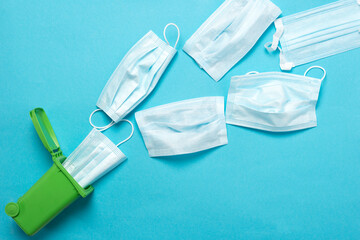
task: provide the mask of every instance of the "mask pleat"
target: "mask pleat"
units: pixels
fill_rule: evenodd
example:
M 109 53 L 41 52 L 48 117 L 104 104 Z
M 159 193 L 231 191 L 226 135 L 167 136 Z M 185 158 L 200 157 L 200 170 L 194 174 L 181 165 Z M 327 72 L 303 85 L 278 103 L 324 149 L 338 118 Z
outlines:
M 96 145 L 99 143 L 98 140 L 97 135 L 95 131 L 91 131 L 81 144 L 70 154 L 64 162 L 63 165 L 68 171 L 71 174 L 79 168 L 83 163 L 82 155 L 85 152 L 91 151 L 91 147 L 92 145 Z
M 191 99 L 169 104 L 138 112 L 135 114 L 137 122 L 143 137 L 150 156 L 165 156 L 183 154 L 195 152 L 226 144 L 227 144 L 227 135 L 224 114 L 224 101 L 223 97 L 205 97 L 203 98 Z
M 80 145 L 68 156 L 69 164 L 63 164 L 64 167 L 70 174 L 82 187 L 86 187 L 95 181 L 118 165 L 126 159 L 126 156 L 118 149 L 114 143 L 99 131 L 95 129 L 93 129 Z
M 299 75 L 282 73 L 262 73 L 258 74 L 241 76 L 232 78 L 229 90 L 226 113 L 226 122 L 230 124 L 270 131 L 293 131 L 316 126 L 316 119 L 315 108 L 322 80 Z
M 219 81 L 232 67 L 246 55 L 255 44 L 263 33 L 280 14 L 282 11 L 269 0 L 228 0 L 223 3 L 201 26 L 185 43 L 183 50 L 195 60 L 215 81 Z
M 360 6 L 356 0 L 341 0 L 329 4 L 278 19 L 275 23 L 283 23 L 277 25 L 277 31 L 284 31 L 280 38 L 280 42 L 282 50 L 280 54 L 280 65 L 283 70 L 291 70 L 292 67 L 300 65 L 350 50 L 360 47 L 360 39 L 359 35 L 360 25 Z
M 127 69 L 124 69 L 124 73 L 122 76 L 118 76 L 118 78 L 122 79 L 117 87 L 117 91 L 115 93 L 111 103 L 112 106 L 115 110 L 122 106 L 120 105 L 125 102 L 134 91 L 136 89 L 143 84 L 146 77 L 152 67 L 156 62 L 158 58 L 159 54 L 159 49 L 155 47 L 149 52 L 148 52 L 135 62 L 131 64 L 127 65 Z M 128 94 L 120 94 L 123 92 Z
M 160 52 L 154 60 L 151 65 L 147 65 L 144 69 L 145 70 L 142 75 L 143 76 L 138 77 L 141 78 L 141 82 L 139 84 L 128 96 L 121 104 L 114 104 L 117 106 L 118 112 L 119 110 L 118 115 L 125 115 L 131 111 L 134 107 L 133 102 L 138 102 L 143 100 L 153 89 L 157 83 L 157 81 L 154 81 L 155 77 L 155 76 L 161 67 L 164 63 L 166 58 L 167 58 L 167 54 L 161 54 L 160 50 L 159 48 L 159 52 Z M 126 111 L 121 111 L 122 109 L 126 109 Z
M 162 73 L 177 51 L 164 42 L 151 31 L 150 31 L 131 48 L 110 78 L 103 90 L 96 105 L 105 112 L 114 122 L 118 122 L 123 118 L 143 100 L 147 97 L 147 96 L 155 87 Z
M 89 172 L 87 173 L 85 177 L 84 177 L 79 180 L 79 184 L 82 186 L 87 186 L 96 181 L 103 176 L 112 170 L 120 164 L 126 159 L 125 155 L 123 155 L 120 159 L 116 154 L 112 153 L 111 153 L 102 161 L 94 168 Z
M 75 168 L 70 174 L 74 176 L 92 160 L 104 150 L 104 146 L 98 142 L 93 142 L 88 145 L 83 147 L 83 148 L 77 157 L 77 159 L 75 159 L 73 165 L 77 166 Z
M 90 153 L 86 153 L 84 154 L 90 154 L 85 158 L 86 160 L 79 171 L 75 173 L 74 178 L 78 181 L 80 177 L 82 177 L 87 173 L 85 172 L 89 172 L 99 164 L 102 160 L 106 158 L 107 155 L 111 154 L 111 150 L 110 152 L 109 149 L 101 143 L 99 143 L 98 147 L 92 146 L 96 148 Z

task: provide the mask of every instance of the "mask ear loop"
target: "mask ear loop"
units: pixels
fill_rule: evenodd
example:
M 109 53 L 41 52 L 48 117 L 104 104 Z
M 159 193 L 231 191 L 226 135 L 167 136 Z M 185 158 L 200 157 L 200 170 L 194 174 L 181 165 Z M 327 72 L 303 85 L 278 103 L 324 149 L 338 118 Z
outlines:
M 113 121 L 107 125 L 105 126 L 99 127 L 94 125 L 91 120 L 94 113 L 95 113 L 101 110 L 102 109 L 96 109 L 91 113 L 89 118 L 89 122 L 91 125 L 93 127 L 99 131 L 102 132 L 108 129 L 114 125 L 115 125 L 115 122 Z M 125 139 L 116 145 L 117 147 L 122 144 L 129 140 L 133 135 L 134 131 L 134 127 L 131 121 L 124 119 L 120 120 L 120 121 L 129 123 L 131 126 L 132 130 L 129 136 Z
M 308 72 L 313 69 L 317 69 L 315 68 L 322 70 L 324 74 L 322 78 L 321 77 L 320 81 L 324 80 L 327 74 L 326 70 L 322 67 L 320 66 L 313 66 L 309 68 L 305 71 L 304 76 L 307 76 Z
M 100 127 L 93 124 L 92 121 L 92 117 L 94 114 L 95 113 L 99 111 L 101 111 L 101 109 L 97 109 L 95 110 L 90 114 L 89 118 L 89 122 L 92 127 L 100 131 L 102 131 L 106 130 L 115 124 L 115 122 L 113 121 L 107 125 L 105 126 L 100 126 Z
M 271 53 L 276 51 L 279 50 L 280 54 L 280 68 L 283 70 L 288 71 L 292 69 L 292 68 L 296 66 L 291 62 L 286 61 L 286 60 L 282 53 L 282 48 L 279 48 L 281 47 L 277 45 L 275 49 L 272 47 L 273 43 L 271 42 L 269 42 L 264 45 L 268 52 Z
M 131 121 L 130 121 L 126 119 L 123 119 L 119 121 L 128 122 L 131 126 L 132 130 L 130 134 L 127 138 L 120 142 L 116 145 L 117 147 L 129 140 L 133 135 L 134 131 L 134 127 Z
M 255 75 L 260 73 L 256 71 L 252 71 L 245 74 L 248 75 Z
M 129 136 L 125 139 L 116 145 L 117 147 L 122 144 L 129 140 L 133 135 L 134 131 L 134 127 L 131 121 L 130 121 L 126 119 L 124 119 L 120 120 L 120 121 L 129 123 L 132 129 L 132 130 Z M 101 132 L 102 132 L 108 129 L 110 127 L 106 127 L 108 128 L 96 129 Z
M 165 27 L 163 31 L 163 34 L 164 38 L 167 43 L 168 44 L 170 45 L 167 39 L 166 35 L 166 31 L 168 27 L 172 25 L 172 26 L 176 27 L 178 34 L 178 36 L 174 46 L 175 49 L 177 45 L 180 37 L 180 31 L 177 25 L 173 23 L 168 23 Z
M 268 51 L 268 52 L 272 53 L 270 52 L 275 52 L 273 51 L 279 50 L 279 52 L 282 52 L 282 48 L 281 50 L 280 46 L 276 46 L 276 48 L 274 49 L 272 49 L 272 42 L 269 42 L 264 45 L 264 46 Z
M 277 19 L 274 23 L 276 30 L 276 31 L 273 36 L 273 41 L 271 42 L 269 42 L 264 45 L 268 52 L 273 52 L 277 50 L 278 49 L 281 51 L 281 49 L 277 47 L 279 46 L 280 39 L 282 36 L 284 32 L 284 27 L 282 19 Z

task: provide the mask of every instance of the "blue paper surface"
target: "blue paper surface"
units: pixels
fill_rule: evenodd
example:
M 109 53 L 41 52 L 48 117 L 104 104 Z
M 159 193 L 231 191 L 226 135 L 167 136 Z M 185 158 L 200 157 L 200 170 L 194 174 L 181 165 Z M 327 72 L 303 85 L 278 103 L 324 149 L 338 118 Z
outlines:
M 159 158 L 149 158 L 137 125 L 133 138 L 119 147 L 129 159 L 93 185 L 96 191 L 87 198 L 80 199 L 64 211 L 36 235 L 34 239 L 277 239 L 358 239 L 360 235 L 360 98 L 360 48 L 295 68 L 292 72 L 301 75 L 311 65 L 321 65 L 329 72 L 323 83 L 317 107 L 318 127 L 290 133 L 271 133 L 228 125 L 228 145 L 189 155 Z M 36 107 L 44 107 L 64 153 L 67 157 L 91 130 L 88 119 L 105 84 L 125 54 L 142 36 L 152 29 L 161 39 L 164 26 L 170 22 L 176 23 L 181 31 L 179 50 L 152 94 L 127 117 L 135 123 L 134 112 L 175 101 L 204 96 L 227 96 L 231 76 L 244 74 L 250 71 L 280 71 L 278 54 L 268 54 L 262 45 L 271 40 L 275 30 L 272 24 L 255 46 L 220 82 L 216 83 L 181 49 L 185 42 L 222 2 L 218 0 L 178 1 L 172 0 L 136 1 L 34 1 L 2 0 L 0 4 L 0 148 L 1 169 L 0 174 L 0 239 L 29 239 L 3 209 L 8 202 L 17 201 L 52 165 L 51 158 L 38 137 L 29 116 L 29 111 Z M 332 2 L 328 0 L 304 1 L 273 0 L 281 8 L 284 16 Z M 125 139 L 131 130 L 124 122 L 104 133 L 115 142 Z M 98 113 L 93 120 L 99 124 L 106 124 L 109 119 Z M 176 39 L 176 29 L 169 28 L 168 39 L 173 44 Z M 320 72 L 313 71 L 311 76 L 321 76 Z

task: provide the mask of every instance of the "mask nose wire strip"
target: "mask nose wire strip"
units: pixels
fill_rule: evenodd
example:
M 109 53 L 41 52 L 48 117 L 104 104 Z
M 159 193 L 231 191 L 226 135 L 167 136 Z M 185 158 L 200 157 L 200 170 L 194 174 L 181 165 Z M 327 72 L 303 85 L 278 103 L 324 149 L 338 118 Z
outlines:
M 91 126 L 100 131 L 103 131 L 109 128 L 115 124 L 115 122 L 113 121 L 107 125 L 105 126 L 100 126 L 100 127 L 93 124 L 92 121 L 92 117 L 94 114 L 95 113 L 101 110 L 102 109 L 98 109 L 94 110 L 90 115 L 89 118 L 89 122 Z
M 177 45 L 180 37 L 180 31 L 177 25 L 173 23 L 168 23 L 165 27 L 163 31 L 163 34 L 165 41 L 168 42 L 166 43 L 170 45 L 167 39 L 166 35 L 166 31 L 169 26 L 173 26 L 176 27 L 178 34 L 177 39 L 174 46 L 175 49 Z
M 307 76 L 308 72 L 313 69 L 319 69 L 323 71 L 323 74 L 324 72 L 322 79 L 321 77 L 321 81 L 325 79 L 327 73 L 325 69 L 323 67 L 319 66 L 313 66 L 309 68 L 305 71 L 304 76 Z

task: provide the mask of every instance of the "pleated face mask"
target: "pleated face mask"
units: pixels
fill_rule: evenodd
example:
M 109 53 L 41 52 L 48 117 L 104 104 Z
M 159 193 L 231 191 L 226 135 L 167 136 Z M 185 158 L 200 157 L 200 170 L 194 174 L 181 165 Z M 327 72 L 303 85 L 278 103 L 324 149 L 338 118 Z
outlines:
M 99 109 L 95 110 L 92 114 L 97 111 L 102 110 L 116 123 L 125 117 L 130 112 L 151 93 L 163 73 L 172 59 L 176 52 L 176 46 L 178 42 L 180 34 L 178 27 L 175 24 L 171 23 L 164 28 L 164 37 L 167 42 L 165 33 L 168 26 L 172 25 L 176 27 L 178 31 L 178 37 L 176 42 L 174 48 L 162 40 L 155 34 L 151 31 L 149 32 L 132 47 L 120 63 L 108 81 L 101 94 L 97 102 Z
M 322 81 L 325 77 L 326 73 L 324 69 L 318 66 L 309 68 L 305 73 L 304 76 L 278 72 L 261 73 L 253 72 L 243 76 L 232 77 L 227 100 L 226 118 L 226 122 L 230 124 L 274 132 L 282 132 L 298 130 L 317 126 L 315 109 Z M 319 79 L 306 76 L 308 71 L 313 68 L 319 68 L 323 70 L 324 74 L 323 78 Z
M 192 153 L 227 144 L 227 134 L 224 113 L 224 97 L 204 97 L 181 101 L 156 107 L 135 113 L 136 120 L 139 127 L 147 149 L 151 157 L 160 156 L 167 156 Z
M 63 166 L 78 183 L 84 188 L 90 185 L 127 159 L 126 157 L 118 147 L 121 144 L 130 139 L 133 133 L 133 124 L 127 120 L 121 120 L 128 122 L 132 127 L 132 132 L 128 138 L 116 145 L 112 141 L 99 131 L 94 128 L 83 141 L 69 156 L 64 162 Z
M 274 35 L 272 43 L 268 43 L 264 46 L 271 52 L 280 49 L 280 66 L 282 70 L 290 70 L 294 67 L 300 65 L 343 52 L 360 47 L 360 0 L 342 0 L 336 2 L 282 18 L 275 21 L 275 25 L 277 30 Z M 278 47 L 280 40 L 281 48 Z
M 237 62 L 241 60 L 254 45 L 264 32 L 277 17 L 281 14 L 281 10 L 269 0 L 226 0 L 201 26 L 184 45 L 183 50 L 193 58 L 215 81 L 219 81 Z

